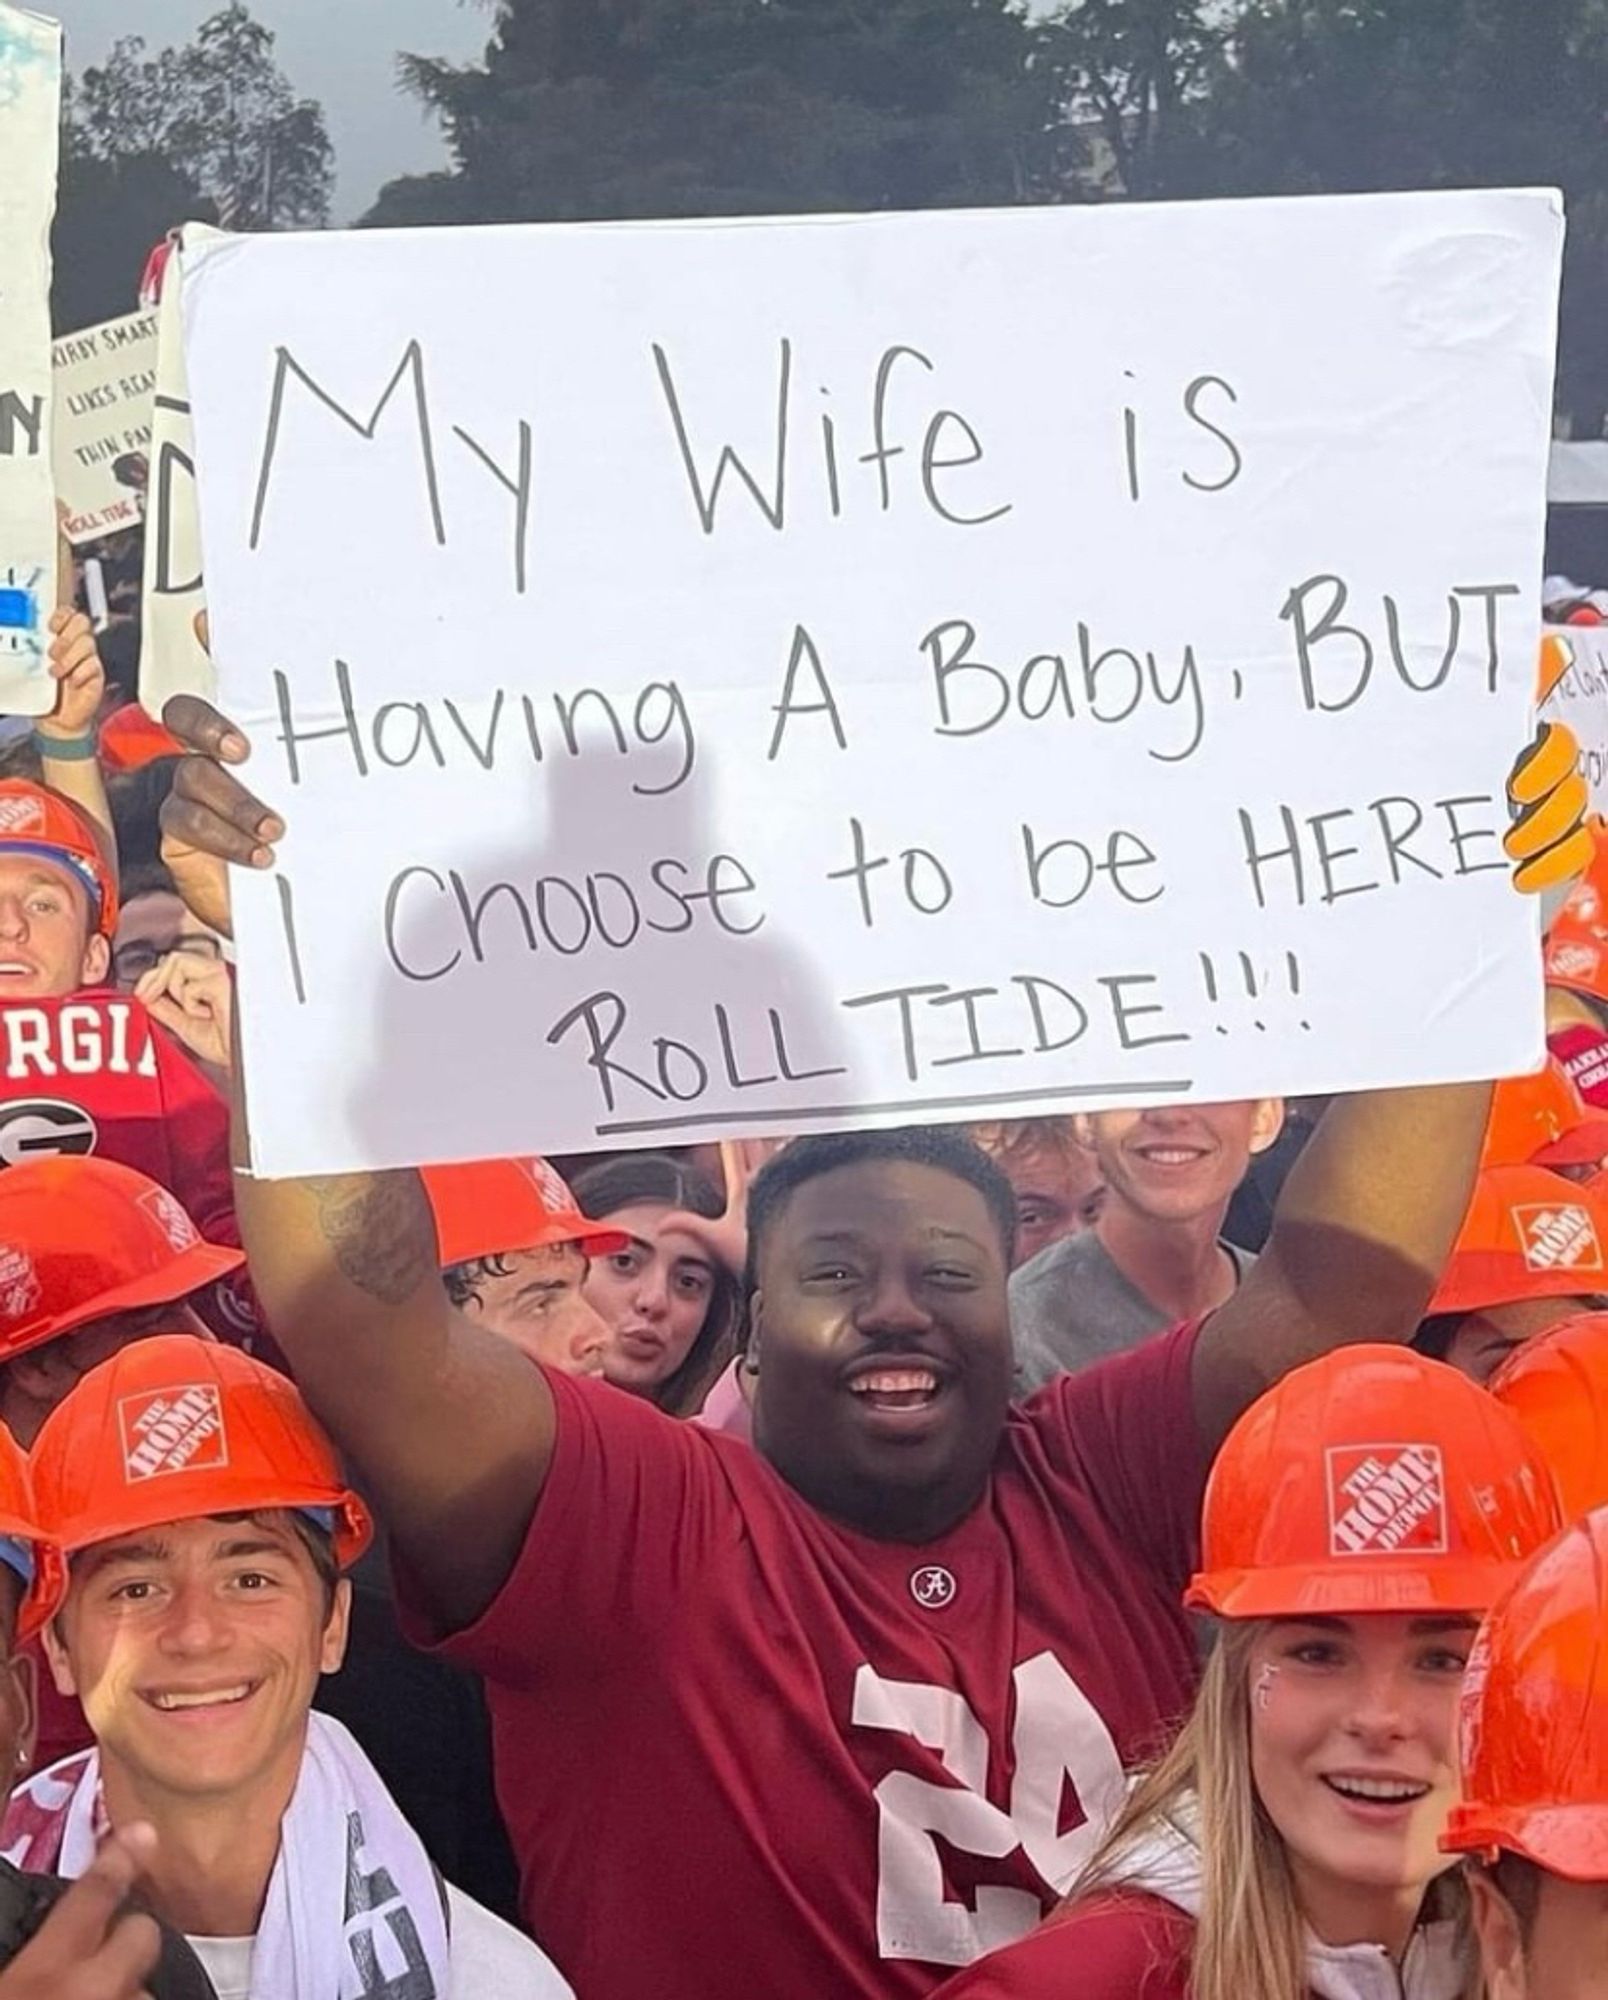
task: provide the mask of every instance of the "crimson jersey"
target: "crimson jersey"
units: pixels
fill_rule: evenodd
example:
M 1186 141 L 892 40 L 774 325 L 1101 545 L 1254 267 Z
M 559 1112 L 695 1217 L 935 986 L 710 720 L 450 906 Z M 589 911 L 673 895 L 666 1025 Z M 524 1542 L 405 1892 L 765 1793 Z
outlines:
M 586 2000 L 893 2000 L 927 1993 L 952 1969 L 1030 1930 L 1086 1861 L 1123 1795 L 1123 1766 L 1151 1754 L 1192 1696 L 1197 1655 L 1179 1597 L 1193 1565 L 1206 1461 L 1192 1415 L 1190 1326 L 1045 1388 L 1010 1415 L 985 1500 L 949 1534 L 920 1546 L 874 1541 L 813 1511 L 749 1445 L 663 1415 L 614 1389 L 548 1373 L 558 1412 L 555 1457 L 521 1557 L 494 1605 L 444 1649 L 488 1679 L 500 1799 L 519 1861 L 525 1919 Z
M 140 1171 L 177 1196 L 206 1240 L 236 1247 L 240 1240 L 233 1202 L 227 1107 L 220 1095 L 136 998 L 118 993 L 87 989 L 69 997 L 0 1003 L 0 1168 L 45 1155 L 94 1153 Z M 222 1337 L 261 1352 L 254 1298 L 242 1273 L 211 1288 L 205 1315 Z
M 1120 1893 L 1077 1905 L 1074 1914 L 1056 1919 L 1002 1952 L 972 1966 L 943 1987 L 933 2000 L 1056 2000 L 1056 1996 L 1077 1996 L 1077 2000 L 1189 2000 L 1195 1922 L 1174 1906 L 1151 1895 Z

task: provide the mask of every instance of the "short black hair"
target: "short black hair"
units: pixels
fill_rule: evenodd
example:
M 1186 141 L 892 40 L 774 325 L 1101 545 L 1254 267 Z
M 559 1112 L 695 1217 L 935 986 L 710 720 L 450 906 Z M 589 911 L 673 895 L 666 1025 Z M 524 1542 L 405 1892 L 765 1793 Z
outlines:
M 518 1250 L 491 1253 L 443 1267 L 440 1274 L 451 1304 L 460 1309 L 472 1300 L 479 1301 L 483 1286 L 491 1279 L 510 1277 L 515 1270 L 511 1260 Z M 561 1242 L 541 1247 L 557 1250 L 572 1250 L 584 1266 L 589 1261 L 579 1242 Z
M 1007 1266 L 1013 1256 L 1017 1221 L 1015 1193 L 1003 1172 L 969 1137 L 964 1128 L 923 1126 L 811 1136 L 792 1141 L 763 1166 L 749 1189 L 747 1210 L 748 1240 L 746 1283 L 750 1296 L 757 1288 L 759 1262 L 766 1236 L 793 1195 L 807 1182 L 840 1168 L 881 1161 L 928 1167 L 949 1174 L 980 1193 L 996 1226 Z

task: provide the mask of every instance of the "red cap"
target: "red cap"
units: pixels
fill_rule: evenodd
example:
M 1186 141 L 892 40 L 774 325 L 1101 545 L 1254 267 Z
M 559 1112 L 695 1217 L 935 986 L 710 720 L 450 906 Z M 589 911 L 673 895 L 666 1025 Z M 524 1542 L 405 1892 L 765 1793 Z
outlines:
M 85 892 L 90 902 L 92 929 L 109 938 L 115 933 L 118 910 L 117 877 L 96 827 L 73 803 L 54 791 L 25 779 L 0 780 L 0 848 L 32 854 L 63 868 Z
M 42 1527 L 68 1554 L 96 1543 L 175 1521 L 275 1508 L 333 1511 L 336 1558 L 343 1568 L 357 1559 L 372 1537 L 372 1524 L 364 1503 L 345 1483 L 335 1451 L 289 1380 L 237 1350 L 186 1333 L 133 1342 L 84 1375 L 44 1422 L 31 1455 L 35 1499 Z
M 1561 1067 L 1550 1060 L 1534 1075 L 1504 1079 L 1496 1085 L 1481 1158 L 1481 1167 L 1533 1165 L 1555 1167 L 1597 1164 L 1608 1158 L 1608 1116 L 1588 1108 Z
M 1504 1166 L 1482 1171 L 1451 1258 L 1428 1308 L 1429 1314 L 1476 1311 L 1484 1307 L 1532 1299 L 1593 1295 L 1608 1288 L 1608 1209 L 1598 1195 L 1545 1169 L 1531 1166 Z
M 475 1259 L 572 1242 L 588 1257 L 606 1255 L 629 1246 L 629 1235 L 592 1222 L 581 1214 L 566 1183 L 544 1159 L 534 1157 L 424 1167 L 421 1172 L 435 1217 L 441 1266 L 445 1268 Z
M 29 1467 L 25 1456 L 6 1428 L 0 1425 L 0 1536 L 22 1544 L 33 1567 L 18 1615 L 17 1638 L 25 1641 L 56 1614 L 66 1593 L 67 1577 L 65 1562 L 59 1547 L 41 1531 Z
M 136 770 L 160 757 L 183 754 L 184 745 L 136 702 L 126 702 L 99 726 L 100 761 L 107 771 L 118 773 Z
M 1186 1592 L 1186 1604 L 1232 1618 L 1426 1611 L 1483 1612 L 1513 1573 L 1560 1525 L 1557 1497 L 1543 1460 L 1516 1420 L 1475 1383 L 1447 1366 L 1393 1345 L 1344 1347 L 1291 1372 L 1237 1420 L 1212 1467 L 1202 1512 L 1202 1568 Z
M 1580 1882 L 1608 1882 L 1608 1574 L 1608 1511 L 1596 1511 L 1574 1526 L 1527 1568 L 1491 1612 L 1478 1635 L 1463 1682 L 1460 1719 L 1461 1801 L 1450 1814 L 1442 1848 L 1494 1860 L 1503 1850 L 1522 1856 L 1547 1872 Z
M 7 1360 L 109 1314 L 178 1302 L 244 1264 L 242 1251 L 204 1242 L 181 1203 L 159 1184 L 131 1169 L 103 1158 L 54 1156 L 27 1161 L 0 1173 L 0 1361 Z

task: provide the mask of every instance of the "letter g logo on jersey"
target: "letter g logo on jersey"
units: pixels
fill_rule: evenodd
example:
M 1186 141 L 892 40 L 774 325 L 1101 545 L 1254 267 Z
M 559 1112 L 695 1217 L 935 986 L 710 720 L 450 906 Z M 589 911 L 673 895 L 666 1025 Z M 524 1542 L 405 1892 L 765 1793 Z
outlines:
M 9 1167 L 37 1157 L 59 1155 L 87 1156 L 96 1150 L 99 1131 L 92 1117 L 77 1105 L 58 1100 L 24 1100 L 0 1104 L 0 1167 Z

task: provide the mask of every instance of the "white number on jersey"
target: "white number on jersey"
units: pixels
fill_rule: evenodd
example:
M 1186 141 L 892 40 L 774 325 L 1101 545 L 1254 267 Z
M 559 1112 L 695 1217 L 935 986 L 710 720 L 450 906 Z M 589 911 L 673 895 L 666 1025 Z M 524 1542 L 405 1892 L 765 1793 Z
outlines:
M 1043 1916 L 1040 1896 L 1024 1889 L 982 1885 L 976 1890 L 975 1911 L 945 1897 L 943 1864 L 933 1836 L 970 1855 L 1000 1860 L 1020 1847 L 1051 1889 L 1062 1893 L 1085 1864 L 1124 1797 L 1124 1779 L 1116 1747 L 1101 1717 L 1058 1660 L 1047 1651 L 1015 1668 L 1014 1773 L 1009 1814 L 988 1802 L 987 1735 L 961 1694 L 938 1686 L 885 1679 L 865 1664 L 856 1676 L 852 1722 L 909 1736 L 936 1753 L 956 1784 L 937 1785 L 904 1772 L 891 1772 L 874 1788 L 879 1814 L 878 1941 L 880 1956 L 960 1966 L 1027 1933 Z M 1085 1818 L 1068 1833 L 1058 1832 L 1068 1785 Z

